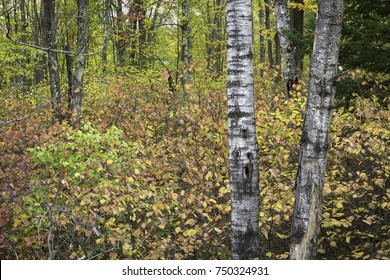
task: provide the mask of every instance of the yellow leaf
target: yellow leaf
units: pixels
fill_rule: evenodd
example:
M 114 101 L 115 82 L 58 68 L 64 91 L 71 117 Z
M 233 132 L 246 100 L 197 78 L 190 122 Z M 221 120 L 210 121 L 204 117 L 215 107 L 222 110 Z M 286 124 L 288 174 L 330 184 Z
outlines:
M 225 187 L 221 187 L 219 190 L 219 191 L 221 194 L 225 194 L 229 192 L 229 190 Z
M 209 170 L 205 177 L 206 180 L 208 180 L 212 178 L 213 176 L 212 172 L 210 171 Z
M 181 230 L 180 226 L 179 228 L 178 226 L 176 229 L 175 227 L 175 232 L 178 234 Z
M 185 225 L 191 225 L 195 223 L 195 220 L 193 219 L 188 219 L 185 223 Z
M 133 183 L 134 182 L 134 178 L 132 177 L 127 177 L 126 180 L 128 183 Z
M 136 168 L 135 168 L 134 172 L 137 176 L 138 175 L 140 174 L 140 170 Z
M 189 237 L 193 237 L 192 236 L 196 235 L 197 231 L 194 229 L 190 229 L 186 231 L 186 235 Z
M 108 161 L 107 159 L 107 164 L 110 165 L 113 163 L 113 160 L 109 159 Z
M 331 241 L 330 244 L 331 247 L 336 247 L 336 242 L 335 241 Z
M 132 236 L 137 237 L 139 234 L 140 236 L 141 230 L 138 228 L 132 232 Z

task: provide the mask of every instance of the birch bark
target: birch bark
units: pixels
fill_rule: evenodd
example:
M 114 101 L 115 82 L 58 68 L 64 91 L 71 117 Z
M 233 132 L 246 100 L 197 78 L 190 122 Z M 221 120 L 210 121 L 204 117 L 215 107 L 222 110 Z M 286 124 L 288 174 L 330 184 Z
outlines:
M 344 5 L 344 0 L 320 0 L 318 4 L 318 13 L 316 27 L 316 34 L 310 68 L 309 92 L 307 102 L 301 139 L 301 144 L 295 190 L 295 202 L 292 221 L 290 259 L 316 259 L 322 210 L 322 194 L 323 190 L 330 131 L 338 61 Z
M 230 174 L 231 199 L 232 207 L 231 213 L 232 231 L 232 259 L 252 259 L 259 255 L 259 188 L 258 183 L 259 179 L 256 132 L 254 112 L 254 97 L 252 59 L 252 0 L 228 0 L 227 5 L 227 52 L 228 74 L 228 114 Z
M 290 24 L 290 18 L 288 9 L 287 5 L 289 0 L 275 0 L 274 4 L 276 20 L 276 24 L 280 45 L 282 55 L 283 65 L 283 74 L 286 86 L 285 90 L 287 95 L 289 96 L 293 84 L 298 82 L 299 74 L 300 67 L 296 63 L 295 57 L 295 53 L 296 49 L 292 41 L 287 34 L 291 31 Z

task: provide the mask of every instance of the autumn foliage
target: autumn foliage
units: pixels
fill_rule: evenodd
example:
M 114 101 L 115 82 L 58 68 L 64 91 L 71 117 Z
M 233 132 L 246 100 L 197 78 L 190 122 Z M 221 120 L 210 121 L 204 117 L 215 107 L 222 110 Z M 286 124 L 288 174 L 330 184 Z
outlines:
M 40 85 L 31 93 L 17 93 L 6 99 L 7 92 L 2 91 L 2 106 L 28 117 L 1 126 L 0 141 L 1 234 L 0 251 L 3 259 L 230 259 L 230 205 L 227 147 L 226 85 L 224 80 L 215 80 L 200 69 L 194 69 L 193 84 L 187 88 L 188 96 L 184 96 L 180 89 L 170 91 L 163 72 L 149 72 L 131 79 L 118 75 L 103 82 L 92 75 L 87 76 L 81 129 L 72 129 L 68 124 L 52 123 L 50 109 L 39 96 L 47 93 L 47 87 Z M 374 95 L 363 98 L 355 96 L 348 106 L 335 107 L 324 195 L 323 216 L 319 255 L 323 259 L 388 259 L 390 255 L 389 221 L 390 199 L 389 181 L 390 167 L 388 146 L 390 141 L 388 99 L 379 101 Z M 290 226 L 300 135 L 308 86 L 303 82 L 295 87 L 292 98 L 285 99 L 281 85 L 274 82 L 277 70 L 266 70 L 263 78 L 256 78 L 256 109 L 261 193 L 260 232 L 264 259 L 288 259 Z M 7 110 L 1 110 L 1 119 L 8 120 Z

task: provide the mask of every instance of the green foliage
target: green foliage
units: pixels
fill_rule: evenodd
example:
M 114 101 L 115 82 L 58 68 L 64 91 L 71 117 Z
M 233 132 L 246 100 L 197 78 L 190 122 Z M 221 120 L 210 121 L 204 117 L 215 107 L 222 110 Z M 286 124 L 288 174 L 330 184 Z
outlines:
M 390 23 L 389 19 L 390 5 L 389 1 L 371 1 L 347 0 L 346 5 L 343 30 L 343 41 L 340 53 L 340 63 L 350 68 L 362 68 L 372 72 L 380 72 L 389 73 L 390 65 L 389 50 Z
M 192 19 L 194 61 L 190 67 L 191 81 L 184 94 L 180 85 L 182 69 L 180 65 L 180 27 L 174 25 L 178 10 L 172 1 L 144 1 L 149 9 L 161 4 L 154 30 L 150 18 L 145 23 L 148 28 L 148 46 L 136 50 L 138 57 L 144 59 L 143 65 L 117 65 L 117 23 L 113 23 L 107 47 L 107 62 L 103 71 L 100 52 L 88 56 L 88 65 L 85 72 L 81 130 L 74 130 L 66 124 L 52 123 L 48 81 L 34 85 L 33 73 L 46 67 L 38 53 L 1 40 L 0 129 L 0 249 L 2 259 L 178 259 L 230 259 L 230 195 L 228 170 L 227 105 L 224 59 L 225 52 L 223 27 L 224 9 L 209 2 L 195 1 Z M 388 75 L 374 73 L 379 70 L 372 62 L 373 72 L 353 68 L 339 77 L 325 188 L 319 257 L 323 259 L 390 259 L 389 198 L 389 121 Z M 290 222 L 294 200 L 294 187 L 301 129 L 307 93 L 307 68 L 303 71 L 301 84 L 295 86 L 290 99 L 285 98 L 284 85 L 276 83 L 279 69 L 255 66 L 256 117 L 261 191 L 260 234 L 265 259 L 285 259 L 289 257 Z M 90 4 L 91 38 L 89 44 L 92 53 L 102 48 L 101 2 Z M 74 13 L 74 6 L 64 6 L 61 1 L 57 9 L 63 16 L 59 21 L 59 34 L 67 33 L 73 51 L 77 34 L 76 23 L 70 19 Z M 313 23 L 312 10 L 314 1 L 306 1 L 306 25 Z M 64 101 L 68 87 L 63 74 L 61 87 Z M 127 48 L 140 33 L 129 35 Z M 65 69 L 63 54 L 59 54 L 60 69 Z M 57 42 L 60 49 L 65 45 L 65 36 Z M 300 41 L 306 47 L 309 32 Z M 367 4 L 359 3 L 355 15 Z M 342 62 L 349 66 L 348 58 L 342 55 Z M 348 36 L 345 43 L 356 42 Z M 378 13 L 368 17 L 377 20 Z M 20 80 L 28 87 L 19 87 Z M 23 60 L 23 50 L 29 59 Z

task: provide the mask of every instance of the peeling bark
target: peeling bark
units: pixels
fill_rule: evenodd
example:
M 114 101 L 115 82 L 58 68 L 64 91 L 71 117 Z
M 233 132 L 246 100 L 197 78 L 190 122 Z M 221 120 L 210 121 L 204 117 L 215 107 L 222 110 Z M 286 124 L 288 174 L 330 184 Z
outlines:
M 259 187 L 258 183 L 259 177 L 256 132 L 254 112 L 254 98 L 252 56 L 252 5 L 251 0 L 229 0 L 227 4 L 227 52 L 228 74 L 228 111 L 230 175 L 231 198 L 232 208 L 231 216 L 232 228 L 232 259 L 252 259 L 259 255 L 259 230 L 258 226 L 259 218 Z
M 316 259 L 317 255 L 318 240 L 322 211 L 322 197 L 326 166 L 327 155 L 329 144 L 329 136 L 333 107 L 333 101 L 335 93 L 335 83 L 337 71 L 338 56 L 341 38 L 341 30 L 344 6 L 344 0 L 319 0 L 316 30 L 316 35 L 310 67 L 309 91 L 304 120 L 295 190 L 295 202 L 292 221 L 290 259 Z

